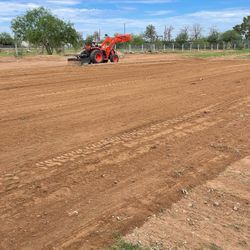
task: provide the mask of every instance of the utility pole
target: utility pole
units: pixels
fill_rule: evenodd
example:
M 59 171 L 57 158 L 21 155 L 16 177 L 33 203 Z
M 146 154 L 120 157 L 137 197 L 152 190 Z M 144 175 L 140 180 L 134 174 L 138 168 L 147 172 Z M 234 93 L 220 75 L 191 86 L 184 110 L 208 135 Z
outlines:
M 17 42 L 18 40 L 16 36 L 15 37 L 15 49 L 16 57 L 18 57 L 18 47 L 17 43 L 19 42 Z
M 99 43 L 101 40 L 101 29 L 99 27 Z
M 18 57 L 18 51 L 17 42 L 15 42 L 15 47 L 16 57 Z

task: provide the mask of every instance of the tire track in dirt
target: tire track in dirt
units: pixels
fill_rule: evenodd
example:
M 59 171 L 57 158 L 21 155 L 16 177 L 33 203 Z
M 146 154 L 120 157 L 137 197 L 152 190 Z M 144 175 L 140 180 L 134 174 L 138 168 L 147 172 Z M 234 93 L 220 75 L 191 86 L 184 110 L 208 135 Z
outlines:
M 0 90 L 9 90 L 19 88 L 34 87 L 38 84 L 30 84 L 30 82 L 37 82 L 41 83 L 48 85 L 55 85 L 60 83 L 63 84 L 74 81 L 76 82 L 84 79 L 80 78 L 79 80 L 79 73 L 64 67 L 64 71 L 63 69 L 62 72 L 58 72 L 58 69 L 52 71 L 50 68 L 50 71 L 53 76 L 58 76 L 54 79 L 53 77 L 53 82 L 49 81 L 50 77 L 46 77 L 45 72 L 48 70 L 44 69 L 40 71 L 42 72 L 37 72 L 30 75 L 23 72 L 17 76 L 17 72 L 14 70 L 15 78 L 20 77 L 20 84 L 16 78 L 15 81 L 15 86 L 10 87 L 8 83 L 8 87 L 0 88 Z M 250 64 L 240 64 L 236 65 L 226 65 L 220 66 L 219 70 L 216 68 L 212 70 L 210 74 L 201 74 L 208 78 L 227 75 L 229 73 L 233 74 L 239 72 L 243 72 L 246 70 L 244 69 L 237 70 L 238 67 L 249 66 Z M 102 87 L 119 86 L 120 83 L 110 81 L 112 83 L 103 85 L 91 86 L 93 88 L 98 87 Z M 64 75 L 63 80 L 57 80 L 60 76 L 64 74 L 66 69 L 69 73 L 69 77 Z M 178 70 L 180 75 L 187 70 L 180 67 Z M 144 79 L 148 80 L 155 78 L 149 75 Z M 207 62 L 199 62 L 199 66 L 205 65 L 208 63 Z M 234 71 L 226 72 L 222 71 L 229 69 L 235 69 Z M 121 65 L 126 67 L 130 67 L 132 65 L 125 63 L 127 64 Z M 172 66 L 174 63 L 165 62 L 165 64 Z M 89 70 L 95 70 L 95 67 L 90 67 Z M 186 65 L 187 61 L 186 63 L 184 59 L 184 65 L 190 67 L 190 65 Z M 110 66 L 103 65 L 110 69 Z M 6 74 L 3 74 L 3 77 L 7 77 Z M 46 96 L 46 94 L 42 95 L 41 93 L 41 97 Z M 88 80 L 85 76 L 84 81 Z M 25 82 L 29 83 L 26 87 Z M 159 62 L 157 64 L 163 66 Z M 12 77 L 11 73 L 8 77 Z M 135 80 L 131 79 L 131 83 Z M 142 70 L 139 67 L 138 70 Z M 26 80 L 28 75 L 28 81 Z M 97 67 L 102 66 L 101 64 Z M 77 78 L 77 80 L 72 79 Z M 149 65 L 151 66 L 151 62 Z M 122 68 L 119 69 L 122 70 Z M 58 67 L 61 68 L 63 67 Z
M 207 177 L 212 178 L 211 176 L 217 176 L 220 168 L 219 166 L 225 166 L 231 163 L 233 159 L 239 159 L 239 153 L 232 148 L 229 148 L 221 150 L 219 148 L 214 150 L 215 156 L 212 155 L 213 150 L 199 150 L 189 157 L 195 159 L 196 164 L 198 161 L 198 165 L 193 169 L 189 169 L 184 175 L 182 179 L 181 174 L 177 182 L 176 180 L 173 185 L 166 185 L 156 173 L 157 169 L 152 173 L 152 179 L 162 183 L 156 183 L 152 181 L 152 183 L 148 182 L 148 179 L 142 176 L 143 182 L 148 188 L 141 190 L 137 187 L 134 193 L 144 195 L 137 198 L 147 201 L 147 206 L 149 207 L 158 202 L 164 207 L 164 203 L 161 201 L 167 201 L 172 194 L 179 190 L 184 190 L 185 193 L 187 188 L 190 184 L 190 188 L 203 183 Z M 105 240 L 99 245 L 95 244 L 94 238 L 98 238 L 99 240 L 106 231 L 110 230 L 111 226 L 105 228 L 105 225 L 96 225 L 96 221 L 102 221 L 102 216 L 96 219 L 98 220 L 89 221 L 85 226 L 80 229 L 75 231 L 68 236 L 68 238 L 61 238 L 61 242 L 56 245 L 56 249 L 91 249 L 93 246 L 97 248 L 104 245 Z M 130 199 L 130 203 L 121 205 L 119 210 L 117 206 L 113 211 L 111 206 L 110 213 L 120 217 L 122 213 L 125 219 L 122 219 L 122 227 L 129 227 L 129 217 L 130 215 L 128 207 L 134 206 L 138 209 L 137 205 L 131 205 L 135 203 L 135 199 Z M 245 97 L 247 98 L 241 99 L 239 103 L 235 103 L 229 108 L 235 112 L 231 112 L 231 118 L 235 117 L 240 108 L 245 109 L 250 103 L 249 97 Z M 234 124 L 234 121 L 228 118 L 224 120 L 227 125 Z M 153 193 L 148 190 L 153 183 L 160 186 L 155 186 Z M 165 176 L 170 176 L 173 174 L 170 170 Z M 142 212 L 142 210 L 137 210 L 137 216 L 139 216 Z M 129 187 L 129 182 L 125 185 L 123 186 Z M 100 231 L 99 235 L 94 232 L 96 231 Z M 119 227 L 115 227 L 119 232 Z M 160 172 L 162 176 L 162 168 Z M 136 227 L 140 226 L 137 223 Z M 175 170 L 173 166 L 172 171 Z M 85 241 L 89 240 L 87 244 Z M 125 235 L 126 232 L 122 231 Z M 152 203 L 149 203 L 151 199 Z M 145 221 L 141 223 L 144 224 Z M 119 203 L 118 199 L 117 203 Z M 138 217 L 134 215 L 138 219 Z
M 206 163 L 207 167 L 203 169 L 197 170 L 198 171 L 194 176 L 194 171 L 187 172 L 178 177 L 173 177 L 172 179 L 178 178 L 178 182 L 172 181 L 172 184 L 166 185 L 161 179 L 156 186 L 155 179 L 160 180 L 158 175 L 155 170 L 146 174 L 152 176 L 143 180 L 140 186 L 137 182 L 136 189 L 128 191 L 131 193 L 137 194 L 136 197 L 130 198 L 124 200 L 124 197 L 116 197 L 117 193 L 113 190 L 110 190 L 110 198 L 112 201 L 115 197 L 117 201 L 115 206 L 111 206 L 108 210 L 101 211 L 99 218 L 88 218 L 84 226 L 78 228 L 66 237 L 62 237 L 54 247 L 57 249 L 91 249 L 90 244 L 92 242 L 98 250 L 98 246 L 93 241 L 92 236 L 93 232 L 98 232 L 98 234 L 94 233 L 96 237 L 100 236 L 110 229 L 112 223 L 116 231 L 123 227 L 130 227 L 135 217 L 140 217 L 141 210 L 140 206 L 143 206 L 143 203 L 137 204 L 137 200 L 144 200 L 148 206 L 154 207 L 153 203 L 158 205 L 156 206 L 165 205 L 161 202 L 168 199 L 169 196 L 177 191 L 186 190 L 185 188 L 191 184 L 202 181 L 209 168 L 212 168 L 216 164 L 220 164 L 230 157 L 228 153 L 223 153 L 218 156 L 210 156 L 209 160 L 207 163 L 208 158 L 203 156 L 207 156 L 207 151 L 200 150 L 202 151 L 197 151 L 198 155 L 197 160 L 199 160 L 200 164 Z M 100 225 L 97 221 L 103 221 L 103 217 L 109 215 L 108 222 L 109 223 Z M 122 214 L 121 224 L 117 226 L 116 216 L 120 215 Z M 164 174 L 168 176 L 173 176 L 173 168 Z M 132 206 L 137 211 L 132 215 L 128 208 Z M 131 181 L 127 180 L 121 185 L 129 187 Z M 154 190 L 145 190 L 145 186 L 149 187 L 154 185 Z M 99 206 L 104 208 L 108 205 L 104 203 Z M 106 243 L 101 243 L 100 246 L 102 246 Z
M 88 171 L 93 171 L 101 166 L 111 165 L 116 165 L 121 162 L 128 161 L 150 151 L 163 138 L 171 144 L 174 141 L 196 134 L 219 124 L 228 121 L 238 112 L 238 108 L 250 105 L 250 97 L 245 98 L 217 103 L 174 119 L 156 123 L 151 125 L 133 130 L 89 145 L 41 162 L 33 169 L 29 168 L 29 172 L 22 168 L 22 177 L 18 174 L 8 173 L 5 177 L 6 182 L 3 186 L 13 183 L 9 187 L 9 192 L 6 192 L 9 205 L 7 208 L 3 201 L 5 195 L 1 196 L 1 206 L 2 214 L 1 219 L 9 220 L 15 213 L 15 218 L 23 221 L 23 226 L 26 222 L 22 217 L 23 209 L 29 206 L 31 215 L 39 213 L 40 208 L 54 206 L 55 202 L 59 202 L 71 198 L 74 193 L 69 180 L 65 181 L 64 185 L 58 180 L 62 180 L 62 176 L 77 176 L 84 175 L 89 179 Z M 141 210 L 152 203 L 158 202 L 157 197 L 162 200 L 178 190 L 180 190 L 192 183 L 202 182 L 206 175 L 208 170 L 212 172 L 212 165 L 224 162 L 229 157 L 230 153 L 224 152 L 217 155 L 210 154 L 205 150 L 198 150 L 196 154 L 189 157 L 194 157 L 199 164 L 206 164 L 204 168 L 198 169 L 198 167 L 187 171 L 183 177 L 180 176 L 177 182 L 168 180 L 169 184 L 167 186 L 163 179 L 158 178 L 162 173 L 155 169 L 151 169 L 142 174 L 151 178 L 142 178 L 133 190 L 130 179 L 122 180 L 121 185 L 132 188 L 131 193 L 138 194 L 137 199 L 132 202 L 132 197 L 117 196 L 119 191 L 119 187 L 110 187 L 105 190 L 94 190 L 95 198 L 100 200 L 99 207 L 103 210 L 97 214 L 91 215 L 91 207 L 86 205 L 86 201 L 92 198 L 92 194 L 76 194 L 80 197 L 71 200 L 71 207 L 79 207 L 89 213 L 88 217 L 82 218 L 83 222 L 81 226 L 75 225 L 65 236 L 65 230 L 56 240 L 51 238 L 46 234 L 40 234 L 39 241 L 45 248 L 51 248 L 50 241 L 58 249 L 89 249 L 86 239 L 90 239 L 93 244 L 93 232 L 99 231 L 101 227 L 100 235 L 110 231 L 111 226 L 116 224 L 116 229 L 129 228 L 134 222 L 135 218 L 140 218 Z M 41 196 L 28 190 L 34 185 L 40 186 L 40 179 L 34 179 L 36 174 L 41 174 L 42 179 L 46 179 L 46 184 L 48 189 L 47 193 Z M 117 220 L 111 216 L 118 215 L 116 211 L 122 212 L 128 217 L 117 226 Z M 58 233 L 63 227 L 62 223 L 71 218 L 64 218 L 60 220 L 54 216 L 53 221 L 57 221 Z M 102 198 L 103 192 L 108 192 L 110 200 L 115 200 L 116 204 L 106 204 L 106 200 Z M 170 177 L 175 167 L 174 167 L 164 174 Z M 39 225 L 36 221 L 34 231 L 39 232 Z M 135 210 L 133 214 L 127 209 L 132 205 Z M 86 183 L 84 188 L 88 189 L 94 183 Z M 103 221 L 103 215 L 108 223 L 102 224 L 96 222 Z M 230 115 L 223 116 L 225 110 L 230 110 Z M 140 202 L 137 205 L 137 200 L 143 200 L 147 201 L 146 205 Z M 23 239 L 22 246 L 26 246 L 27 239 Z M 25 206 L 22 208 L 22 198 L 25 202 Z M 58 162 L 62 165 L 50 165 Z M 19 180 L 23 177 L 24 184 Z M 32 219 L 31 217 L 27 223 L 31 223 Z M 142 218 L 136 220 L 143 222 Z M 16 192 L 12 197 L 12 191 Z M 151 191 L 150 185 L 154 186 Z M 96 239 L 98 234 L 94 233 Z M 94 180 L 90 177 L 90 182 Z M 158 182 L 154 183 L 157 178 Z
M 108 65 L 101 67 L 76 68 L 51 66 L 30 69 L 25 66 L 21 69 L 10 66 L 0 69 L 1 88 L 29 86 L 30 87 L 0 91 L 3 109 L 0 113 L 2 137 L 1 149 L 0 200 L 0 239 L 0 249 L 33 249 L 39 247 L 45 249 L 61 248 L 70 249 L 102 249 L 112 243 L 112 234 L 116 232 L 123 236 L 129 230 L 141 225 L 150 215 L 159 213 L 161 208 L 166 208 L 182 197 L 186 190 L 191 193 L 192 188 L 214 178 L 230 163 L 241 156 L 249 155 L 249 73 L 247 61 L 231 62 L 227 61 L 189 60 L 182 62 L 157 62 L 154 56 L 155 63 L 139 64 Z M 72 215 L 77 210 L 77 215 Z
M 132 130 L 119 135 L 104 139 L 90 145 L 70 151 L 58 156 L 35 163 L 35 168 L 31 170 L 29 166 L 26 171 L 25 166 L 14 173 L 7 173 L 3 179 L 0 179 L 0 186 L 4 187 L 2 193 L 13 189 L 22 188 L 31 183 L 57 175 L 57 174 L 70 171 L 67 167 L 63 169 L 63 165 L 73 164 L 75 166 L 71 170 L 81 164 L 85 164 L 89 165 L 94 164 L 95 168 L 99 165 L 117 164 L 121 162 L 130 160 L 148 152 L 158 143 L 160 143 L 160 138 L 167 138 L 168 141 L 172 141 L 178 138 L 181 138 L 207 129 L 215 125 L 224 121 L 224 118 L 220 117 L 220 111 L 224 105 L 232 112 L 238 109 L 239 106 L 250 104 L 250 96 L 239 100 L 230 101 L 230 103 L 217 103 L 174 119 L 165 121 L 150 125 L 150 126 Z M 29 178 L 24 177 L 29 176 Z
M 35 164 L 36 169 L 20 169 L 18 173 L 6 173 L 2 181 L 0 178 L 0 186 L 4 187 L 2 190 L 3 195 L 7 195 L 9 191 L 17 190 L 21 194 L 23 189 L 35 182 L 50 178 L 55 175 L 61 174 L 65 172 L 69 173 L 69 168 L 63 168 L 63 165 L 74 164 L 76 168 L 80 164 L 95 165 L 94 168 L 101 164 L 113 164 L 135 158 L 142 154 L 149 152 L 155 140 L 164 136 L 168 136 L 169 140 L 185 136 L 189 133 L 197 132 L 207 128 L 211 125 L 214 125 L 219 121 L 215 122 L 209 123 L 207 117 L 201 118 L 199 116 L 209 109 L 211 113 L 216 106 L 217 105 L 211 105 L 205 109 L 201 109 L 178 118 L 151 125 L 151 126 L 138 129 L 116 136 L 108 138 L 92 144 L 86 147 L 80 148 L 58 156 Z M 185 129 L 186 133 L 181 130 Z M 89 171 L 87 167 L 85 171 Z M 194 119 L 188 122 L 186 122 L 191 119 Z
M 36 167 L 49 167 L 60 166 L 65 163 L 74 161 L 80 157 L 83 157 L 97 152 L 97 151 L 106 149 L 114 146 L 120 144 L 128 148 L 132 148 L 140 144 L 144 144 L 147 142 L 155 140 L 163 136 L 169 135 L 173 134 L 175 138 L 185 136 L 189 133 L 197 132 L 203 130 L 220 122 L 224 119 L 218 118 L 213 121 L 213 116 L 208 114 L 207 117 L 199 117 L 205 113 L 211 113 L 215 111 L 222 103 L 217 103 L 217 104 L 208 106 L 208 107 L 189 113 L 184 116 L 154 124 L 148 127 L 140 129 L 136 129 L 130 132 L 124 133 L 124 134 L 108 138 L 95 143 L 83 148 L 80 148 L 56 157 L 51 159 L 36 163 Z M 231 111 L 238 108 L 238 106 L 244 105 L 250 103 L 250 97 L 245 97 L 239 103 L 237 99 L 235 105 L 231 105 L 229 108 Z
M 108 230 L 111 224 L 117 224 L 116 216 L 118 216 L 122 213 L 125 217 L 121 224 L 118 226 L 126 226 L 131 224 L 134 218 L 127 209 L 132 206 L 135 210 L 138 207 L 137 214 L 141 212 L 138 206 L 143 205 L 142 203 L 137 204 L 137 200 L 147 200 L 147 204 L 155 203 L 155 197 L 160 197 L 163 201 L 165 196 L 169 195 L 187 186 L 189 182 L 192 183 L 196 179 L 202 182 L 202 179 L 207 172 L 207 169 L 212 167 L 215 164 L 223 161 L 228 158 L 228 154 L 224 153 L 217 157 L 210 154 L 209 159 L 211 159 L 207 163 L 208 155 L 206 150 L 198 150 L 194 157 L 202 164 L 206 163 L 207 167 L 199 171 L 198 174 L 194 176 L 194 171 L 182 173 L 178 178 L 178 183 L 172 181 L 170 186 L 163 183 L 159 176 L 160 171 L 156 171 L 156 169 L 152 169 L 143 173 L 143 175 L 150 176 L 150 178 L 142 178 L 137 183 L 136 187 L 127 192 L 130 193 L 137 194 L 136 199 L 131 197 L 124 200 L 124 196 L 117 196 L 118 187 L 112 187 L 104 191 L 110 194 L 109 199 L 115 199 L 116 203 L 107 207 L 106 200 L 101 198 L 103 194 L 104 190 L 96 193 L 95 199 L 101 199 L 101 201 L 98 205 L 103 208 L 99 213 L 98 217 L 92 217 L 90 212 L 89 216 L 84 218 L 84 222 L 82 226 L 70 232 L 68 232 L 67 237 L 62 235 L 57 243 L 54 241 L 53 246 L 57 249 L 89 249 L 89 247 L 85 247 L 86 242 L 85 238 L 91 237 L 92 233 L 97 231 L 104 234 L 106 229 Z M 63 187 L 48 194 L 46 201 L 46 207 L 48 207 L 56 201 L 62 201 L 65 199 L 69 199 L 72 195 L 71 188 Z M 76 199 L 78 203 L 77 205 L 71 204 L 72 207 L 80 207 L 84 210 L 91 209 L 86 206 L 86 201 L 93 198 L 91 192 L 88 196 L 81 199 Z M 44 205 L 45 197 L 42 198 L 35 198 L 35 203 L 32 207 Z M 131 178 L 123 180 L 120 184 L 131 189 Z M 174 169 L 170 169 L 164 174 L 167 176 L 172 176 Z M 103 221 L 104 217 L 108 219 L 109 223 L 104 224 L 96 223 Z M 44 249 L 52 247 L 47 239 Z M 19 212 L 15 211 L 16 217 L 17 219 L 21 211 L 18 207 Z M 154 186 L 154 190 L 150 190 L 149 186 Z M 6 214 L 5 221 L 10 216 Z M 27 202 L 24 206 L 30 206 Z M 41 241 L 44 235 L 40 235 Z M 159 180 L 156 185 L 155 179 Z M 30 211 L 32 215 L 35 211 Z M 178 177 L 172 177 L 173 180 Z M 59 217 L 58 220 L 57 223 L 60 223 Z M 35 214 L 39 213 L 39 209 L 36 213 Z

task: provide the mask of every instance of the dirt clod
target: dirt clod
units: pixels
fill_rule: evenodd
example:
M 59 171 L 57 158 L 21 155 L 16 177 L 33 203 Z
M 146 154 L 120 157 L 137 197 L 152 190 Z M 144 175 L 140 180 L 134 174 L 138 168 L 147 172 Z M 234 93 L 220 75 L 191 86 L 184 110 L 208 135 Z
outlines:
M 187 195 L 188 195 L 188 193 L 187 189 L 181 189 L 182 194 Z
M 68 215 L 71 216 L 76 216 L 80 213 L 76 210 L 68 212 Z
M 218 201 L 216 201 L 212 204 L 217 207 L 221 205 L 220 204 Z

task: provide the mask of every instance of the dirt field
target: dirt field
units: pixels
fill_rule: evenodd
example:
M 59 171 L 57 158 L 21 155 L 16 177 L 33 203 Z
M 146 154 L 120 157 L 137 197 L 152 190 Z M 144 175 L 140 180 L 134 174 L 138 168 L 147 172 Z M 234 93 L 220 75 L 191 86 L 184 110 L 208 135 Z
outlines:
M 184 193 L 184 198 L 165 211 L 157 215 L 152 216 L 141 228 L 133 230 L 135 231 L 126 237 L 126 241 L 132 241 L 134 245 L 142 245 L 145 247 L 156 249 L 237 249 L 249 249 L 250 231 L 250 181 L 250 157 L 246 157 L 230 166 L 215 179 Z
M 30 58 L 19 61 L 0 62 L 0 233 L 0 249 L 102 249 L 112 244 L 118 235 L 124 235 L 143 225 L 151 216 L 161 213 L 180 200 L 194 188 L 204 184 L 209 180 L 215 180 L 229 165 L 250 155 L 250 60 L 217 60 L 187 59 L 175 56 L 159 55 L 128 55 L 118 65 L 110 64 L 85 67 L 68 66 L 63 58 Z M 249 196 L 243 196 L 245 204 L 249 212 Z M 242 224 L 249 229 L 249 225 L 246 219 Z M 249 247 L 248 237 L 244 244 Z

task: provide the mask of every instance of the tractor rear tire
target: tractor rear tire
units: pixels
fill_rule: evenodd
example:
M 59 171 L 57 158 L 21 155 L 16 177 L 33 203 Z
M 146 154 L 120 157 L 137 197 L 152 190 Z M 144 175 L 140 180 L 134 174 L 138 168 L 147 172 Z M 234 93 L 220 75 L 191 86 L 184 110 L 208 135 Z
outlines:
M 91 62 L 95 64 L 102 63 L 104 58 L 103 57 L 103 53 L 99 50 L 95 50 L 91 52 L 90 57 Z
M 111 55 L 110 60 L 112 63 L 118 63 L 119 62 L 119 58 L 118 55 L 114 54 L 115 55 Z

